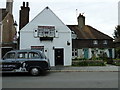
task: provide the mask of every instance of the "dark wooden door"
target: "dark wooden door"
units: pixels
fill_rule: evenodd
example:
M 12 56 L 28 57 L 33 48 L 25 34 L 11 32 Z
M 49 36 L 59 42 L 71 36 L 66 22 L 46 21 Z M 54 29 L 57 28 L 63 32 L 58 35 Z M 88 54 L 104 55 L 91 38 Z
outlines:
M 64 49 L 55 49 L 55 65 L 64 65 Z

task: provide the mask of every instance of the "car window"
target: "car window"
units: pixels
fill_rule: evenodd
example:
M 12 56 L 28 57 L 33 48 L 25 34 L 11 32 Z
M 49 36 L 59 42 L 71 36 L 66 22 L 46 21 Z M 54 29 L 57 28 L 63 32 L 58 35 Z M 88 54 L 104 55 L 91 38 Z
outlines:
M 29 59 L 33 59 L 40 58 L 38 53 L 36 52 L 29 52 Z
M 7 53 L 7 56 L 6 54 L 5 59 L 15 59 L 15 52 L 10 52 L 12 53 Z
M 27 57 L 27 52 L 18 52 L 18 57 L 16 58 L 21 59 L 27 59 L 28 55 Z

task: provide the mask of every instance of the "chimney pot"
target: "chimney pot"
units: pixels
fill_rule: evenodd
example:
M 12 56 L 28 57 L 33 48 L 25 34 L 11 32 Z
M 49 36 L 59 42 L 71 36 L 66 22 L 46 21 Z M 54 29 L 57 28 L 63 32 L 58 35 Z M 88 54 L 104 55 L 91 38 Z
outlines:
M 23 7 L 25 7 L 25 2 L 23 2 Z
M 6 3 L 6 11 L 7 11 L 11 14 L 12 14 L 13 4 L 13 0 L 7 0 Z
M 29 2 L 27 2 L 26 5 L 26 7 L 29 7 Z

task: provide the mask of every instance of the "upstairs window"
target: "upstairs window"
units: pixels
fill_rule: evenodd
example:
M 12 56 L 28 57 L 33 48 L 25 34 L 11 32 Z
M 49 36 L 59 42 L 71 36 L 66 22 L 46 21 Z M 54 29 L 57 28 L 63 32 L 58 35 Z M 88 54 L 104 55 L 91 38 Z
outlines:
M 109 44 L 108 43 L 107 40 L 104 40 L 103 43 L 105 45 Z
M 96 41 L 95 39 L 93 42 L 94 45 L 97 45 L 98 43 L 97 39 Z
M 77 36 L 73 30 L 72 32 L 72 39 L 76 39 L 77 37 Z

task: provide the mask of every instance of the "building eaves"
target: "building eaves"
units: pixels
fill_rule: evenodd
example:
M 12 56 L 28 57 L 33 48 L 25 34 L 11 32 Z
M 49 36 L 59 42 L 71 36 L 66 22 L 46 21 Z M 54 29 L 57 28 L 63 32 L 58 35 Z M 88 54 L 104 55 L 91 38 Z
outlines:
M 79 39 L 114 39 L 112 38 L 111 37 L 107 35 L 92 27 L 88 25 L 85 25 L 83 29 L 81 29 L 77 26 L 79 25 L 66 25 L 73 31 L 74 31 L 78 38 Z

